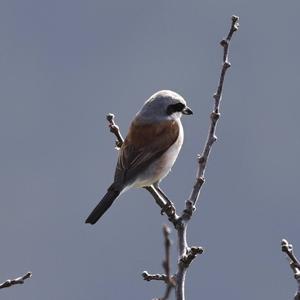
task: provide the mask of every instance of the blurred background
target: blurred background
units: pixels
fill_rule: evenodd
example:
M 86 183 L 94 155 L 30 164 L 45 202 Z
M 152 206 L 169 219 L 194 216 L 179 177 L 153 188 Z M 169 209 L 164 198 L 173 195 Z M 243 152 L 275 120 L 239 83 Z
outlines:
M 34 276 L 23 285 L 1 290 L 1 298 L 10 300 L 55 299 L 150 299 L 164 295 L 164 285 L 159 282 L 144 283 L 141 276 L 143 269 L 153 273 L 162 272 L 163 246 L 162 225 L 168 221 L 145 190 L 132 190 L 122 195 L 100 222 L 93 226 L 84 224 L 85 219 L 112 182 L 117 153 L 114 149 L 114 138 L 107 128 L 106 113 L 114 112 L 124 135 L 134 115 L 149 96 L 160 89 L 172 89 L 184 96 L 194 112 L 193 116 L 184 118 L 185 142 L 177 162 L 169 176 L 162 182 L 162 187 L 181 211 L 195 181 L 196 157 L 204 145 L 221 65 L 222 50 L 218 43 L 229 31 L 231 14 L 240 16 L 240 29 L 233 38 L 230 51 L 231 66 L 226 76 L 220 119 L 217 130 L 218 140 L 213 148 L 207 168 L 206 179 L 196 213 L 189 226 L 188 238 L 190 245 L 201 245 L 207 251 L 194 261 L 188 272 L 186 286 L 187 299 L 214 299 L 218 297 L 229 299 L 291 299 L 297 287 L 280 246 L 281 239 L 286 238 L 293 243 L 300 257 L 299 216 L 299 155 L 300 151 L 299 128 L 299 49 L 300 1 L 218 0 L 155 0 L 151 1 L 131 0 L 51 0 L 1 0 L 0 5 L 0 194 L 1 201 L 0 220 L 1 235 L 0 264 L 0 282 L 32 270 Z M 176 248 L 174 244 L 172 255 L 176 264 Z

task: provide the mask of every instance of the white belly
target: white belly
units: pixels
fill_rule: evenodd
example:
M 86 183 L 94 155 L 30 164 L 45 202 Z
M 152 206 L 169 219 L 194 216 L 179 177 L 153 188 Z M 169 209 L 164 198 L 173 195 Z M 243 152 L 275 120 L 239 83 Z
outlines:
M 178 119 L 179 130 L 179 134 L 177 139 L 173 145 L 160 157 L 149 166 L 143 173 L 138 176 L 131 186 L 134 187 L 142 187 L 149 186 L 157 182 L 160 182 L 163 178 L 167 176 L 176 160 L 181 148 L 182 144 L 183 144 L 184 134 L 181 122 Z

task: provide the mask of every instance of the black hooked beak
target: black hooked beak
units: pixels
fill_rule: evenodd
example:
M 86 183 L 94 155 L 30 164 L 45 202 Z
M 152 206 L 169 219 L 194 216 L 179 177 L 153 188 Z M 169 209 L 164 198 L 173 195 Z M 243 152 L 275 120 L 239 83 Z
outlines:
M 185 115 L 189 115 L 193 114 L 193 112 L 187 105 L 182 111 L 183 114 Z

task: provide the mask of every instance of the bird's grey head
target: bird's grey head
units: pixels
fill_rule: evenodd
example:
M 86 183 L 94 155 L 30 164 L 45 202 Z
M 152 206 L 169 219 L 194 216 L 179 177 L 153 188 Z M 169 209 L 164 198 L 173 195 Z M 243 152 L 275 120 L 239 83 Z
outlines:
M 137 113 L 137 117 L 142 121 L 148 121 L 152 122 L 156 121 L 175 120 L 180 118 L 184 114 L 188 115 L 192 114 L 192 110 L 188 107 L 184 98 L 175 92 L 168 90 L 161 90 L 152 95 L 144 104 L 140 111 Z

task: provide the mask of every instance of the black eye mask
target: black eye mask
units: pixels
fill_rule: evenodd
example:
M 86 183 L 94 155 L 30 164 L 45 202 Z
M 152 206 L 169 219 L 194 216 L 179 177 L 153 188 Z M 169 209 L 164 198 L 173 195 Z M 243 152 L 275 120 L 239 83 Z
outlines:
M 175 103 L 177 104 L 172 104 L 167 107 L 166 113 L 169 115 L 170 115 L 176 112 L 182 112 L 182 111 L 185 107 L 185 105 L 181 103 Z

